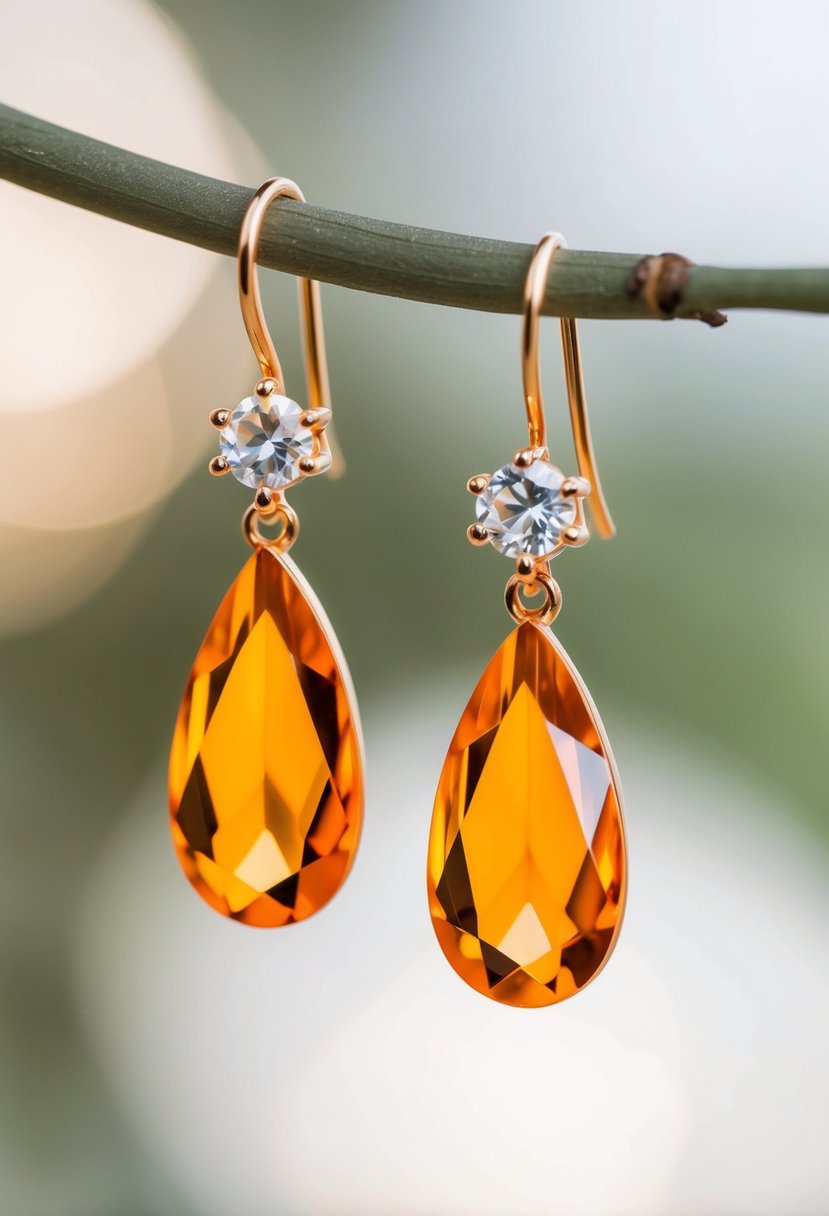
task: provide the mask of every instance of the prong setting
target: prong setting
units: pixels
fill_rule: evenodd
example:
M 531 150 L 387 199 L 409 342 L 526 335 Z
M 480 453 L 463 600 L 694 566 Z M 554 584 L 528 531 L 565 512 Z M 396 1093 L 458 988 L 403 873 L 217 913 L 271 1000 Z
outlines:
M 518 452 L 513 461 L 487 477 L 485 485 L 476 496 L 475 513 L 478 521 L 495 550 L 516 560 L 526 556 L 537 564 L 540 560 L 547 560 L 559 552 L 565 544 L 563 536 L 565 531 L 584 524 L 581 493 L 565 495 L 561 490 L 568 478 L 546 457 L 546 450 L 533 447 Z M 572 479 L 574 490 L 581 492 L 585 485 L 583 479 Z M 529 572 L 526 576 L 532 584 L 536 576 Z
M 579 477 L 567 477 L 562 483 L 560 493 L 565 497 L 587 497 L 591 491 L 591 487 L 590 482 L 583 478 Z
M 261 380 L 255 385 L 254 392 L 257 397 L 262 398 L 266 398 L 272 394 L 278 389 L 276 383 L 271 377 L 266 377 Z
M 326 428 L 330 422 L 332 417 L 332 413 L 330 409 L 326 407 L 321 407 L 314 409 L 309 409 L 303 412 L 300 418 L 300 424 L 309 428 L 316 432 L 320 432 Z
M 230 471 L 229 465 L 227 459 L 221 455 L 217 455 L 210 460 L 208 466 L 209 472 L 214 476 L 222 476 L 226 474 Z
M 327 450 L 320 450 L 316 455 L 304 457 L 299 461 L 299 468 L 301 473 L 306 476 L 313 475 L 325 472 L 331 465 L 332 460 L 330 452 Z
M 527 469 L 537 460 L 548 460 L 547 448 L 536 447 L 521 449 L 514 455 L 513 464 L 518 468 L 523 469 Z
M 562 534 L 562 542 L 567 546 L 574 547 L 578 547 L 585 544 L 589 538 L 589 534 L 586 527 L 576 525 L 566 528 Z
M 309 473 L 318 470 L 318 456 L 329 448 L 321 434 L 301 422 L 305 412 L 298 403 L 275 391 L 263 398 L 258 392 L 261 388 L 275 385 L 272 379 L 257 385 L 254 394 L 239 403 L 229 416 L 219 435 L 220 453 L 235 477 L 254 491 L 264 487 L 277 493 Z M 309 468 L 307 460 L 315 463 Z
M 220 408 L 212 410 L 209 416 L 209 420 L 212 426 L 220 431 L 227 423 L 230 417 L 230 413 L 229 409 Z
M 260 487 L 256 492 L 254 499 L 254 505 L 256 509 L 260 514 L 265 515 L 271 514 L 276 508 L 277 504 L 272 490 L 267 487 Z
M 485 527 L 478 522 L 470 525 L 467 529 L 467 539 L 474 545 L 478 547 L 486 545 L 489 541 L 489 536 Z
M 485 490 L 489 480 L 490 474 L 479 474 L 469 478 L 467 482 L 467 488 L 468 492 L 476 496 L 481 494 Z

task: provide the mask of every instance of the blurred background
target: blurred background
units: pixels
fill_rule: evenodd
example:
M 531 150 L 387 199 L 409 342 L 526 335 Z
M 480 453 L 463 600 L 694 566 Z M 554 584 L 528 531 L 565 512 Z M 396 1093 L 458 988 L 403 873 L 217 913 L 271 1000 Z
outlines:
M 435 781 L 457 716 L 506 629 L 503 562 L 466 544 L 469 474 L 499 466 L 523 440 L 517 318 L 472 314 L 324 288 L 334 402 L 349 475 L 297 491 L 304 532 L 294 554 L 328 609 L 352 668 L 366 727 L 370 787 L 364 843 L 351 881 L 328 912 L 284 934 L 253 934 L 208 912 L 178 872 L 168 836 L 164 769 L 169 736 L 188 667 L 215 608 L 248 553 L 238 530 L 247 492 L 205 472 L 216 441 L 205 415 L 245 395 L 257 373 L 239 318 L 231 262 L 0 184 L 0 420 L 5 452 L 0 491 L 0 741 L 1 789 L 0 1211 L 14 1216 L 218 1216 L 272 1213 L 524 1216 L 553 1213 L 825 1213 L 829 1204 L 825 1145 L 829 816 L 823 755 L 829 710 L 826 319 L 738 312 L 717 332 L 692 322 L 581 324 L 594 437 L 618 537 L 561 559 L 565 606 L 556 628 L 600 706 L 626 786 L 632 886 L 626 931 L 602 981 L 563 1007 L 526 1015 L 480 999 L 451 974 L 431 936 L 423 888 L 424 851 Z M 314 203 L 415 224 L 530 242 L 554 226 L 577 248 L 683 253 L 703 263 L 829 264 L 825 116 L 829 107 L 829 10 L 824 3 L 696 3 L 403 3 L 263 0 L 8 0 L 0 12 L 0 71 L 6 103 L 151 156 L 253 185 L 272 172 L 293 176 Z M 292 395 L 304 399 L 293 283 L 267 273 L 262 288 Z M 553 322 L 545 364 L 554 460 L 572 469 Z

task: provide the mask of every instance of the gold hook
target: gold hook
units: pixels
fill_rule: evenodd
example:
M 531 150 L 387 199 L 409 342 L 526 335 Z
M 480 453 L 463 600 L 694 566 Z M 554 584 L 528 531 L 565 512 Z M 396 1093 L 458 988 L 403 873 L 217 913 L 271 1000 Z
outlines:
M 258 279 L 257 259 L 262 226 L 269 206 L 279 196 L 305 203 L 305 197 L 296 183 L 284 177 L 275 177 L 264 182 L 252 196 L 242 221 L 238 250 L 238 285 L 241 309 L 245 328 L 264 377 L 273 380 L 279 393 L 285 392 L 281 365 L 264 317 Z M 309 409 L 330 408 L 331 396 L 325 345 L 319 284 L 316 280 L 300 277 L 298 283 L 301 306 L 305 374 Z M 329 476 L 337 477 L 343 474 L 345 463 L 330 424 L 324 436 L 332 455 Z
M 548 232 L 541 237 L 533 252 L 525 281 L 522 338 L 522 368 L 530 447 L 547 449 L 547 441 L 541 382 L 539 348 L 539 318 L 546 295 L 547 283 L 553 258 L 559 249 L 566 248 L 566 241 L 560 233 Z M 561 317 L 560 322 L 566 388 L 579 474 L 591 484 L 589 502 L 597 533 L 606 540 L 615 534 L 615 528 L 602 491 L 590 432 L 582 373 L 577 324 L 574 318 Z

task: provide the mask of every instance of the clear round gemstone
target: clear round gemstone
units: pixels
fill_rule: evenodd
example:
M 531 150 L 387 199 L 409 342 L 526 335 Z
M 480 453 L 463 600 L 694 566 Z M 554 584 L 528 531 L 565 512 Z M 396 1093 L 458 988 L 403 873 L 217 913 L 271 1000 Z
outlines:
M 302 458 L 313 454 L 314 438 L 312 431 L 300 421 L 303 411 L 299 404 L 285 396 L 273 393 L 264 400 L 251 396 L 239 403 L 220 432 L 220 449 L 235 477 L 248 487 L 280 489 L 296 481 L 302 475 L 298 464 Z
M 548 555 L 559 545 L 563 531 L 575 522 L 576 506 L 574 499 L 561 495 L 561 487 L 564 477 L 560 470 L 547 461 L 538 459 L 527 468 L 520 468 L 512 463 L 504 466 L 492 475 L 485 490 L 476 498 L 477 519 L 485 528 L 494 547 L 511 558 L 526 554 L 537 558 Z

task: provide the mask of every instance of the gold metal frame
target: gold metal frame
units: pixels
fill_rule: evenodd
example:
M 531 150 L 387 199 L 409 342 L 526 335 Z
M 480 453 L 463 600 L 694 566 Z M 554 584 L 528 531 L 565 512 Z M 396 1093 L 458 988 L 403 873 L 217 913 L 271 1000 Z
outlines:
M 592 520 L 599 536 L 607 540 L 616 533 L 602 489 L 589 425 L 576 318 L 561 317 L 560 322 L 562 350 L 567 398 L 579 476 L 565 478 L 561 488 L 562 495 L 575 499 L 575 518 L 573 524 L 564 530 L 560 543 L 549 553 L 535 559 L 525 555 L 517 559 L 516 572 L 508 582 L 505 594 L 506 608 L 517 622 L 529 620 L 546 625 L 554 619 L 561 605 L 560 591 L 549 570 L 549 561 L 565 548 L 583 545 L 589 538 L 584 516 L 584 503 L 589 495 Z M 521 343 L 522 376 L 528 431 L 528 446 L 515 453 L 514 465 L 527 468 L 537 459 L 550 461 L 540 368 L 540 318 L 553 258 L 567 243 L 559 232 L 547 232 L 541 237 L 532 254 L 525 281 L 523 299 L 524 304 Z M 486 545 L 490 540 L 482 523 L 473 523 L 467 530 L 468 539 L 476 546 Z M 483 493 L 490 479 L 489 474 L 478 474 L 468 479 L 467 488 L 474 496 Z M 535 607 L 525 604 L 521 597 L 522 592 L 528 596 L 545 595 L 542 603 Z
M 263 399 L 274 393 L 285 394 L 282 367 L 264 316 L 259 284 L 257 260 L 262 227 L 269 207 L 279 196 L 305 202 L 304 195 L 296 183 L 285 177 L 274 177 L 264 182 L 252 196 L 242 220 L 238 249 L 238 289 L 243 322 L 263 375 L 254 388 L 254 394 Z M 344 461 L 331 427 L 331 398 L 319 282 L 302 276 L 298 279 L 305 374 L 309 406 L 300 419 L 314 434 L 312 454 L 300 462 L 300 478 L 326 472 L 336 477 L 344 471 Z M 285 553 L 296 537 L 299 526 L 296 514 L 285 502 L 283 493 L 260 488 L 243 521 L 243 533 L 251 545 L 269 544 Z M 257 516 L 272 522 L 283 521 L 283 530 L 278 541 L 268 541 L 258 529 Z M 215 456 L 209 463 L 209 471 L 217 477 L 230 471 L 225 457 Z M 210 415 L 210 423 L 219 430 L 226 426 L 230 410 L 216 409 Z

